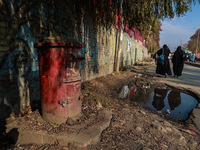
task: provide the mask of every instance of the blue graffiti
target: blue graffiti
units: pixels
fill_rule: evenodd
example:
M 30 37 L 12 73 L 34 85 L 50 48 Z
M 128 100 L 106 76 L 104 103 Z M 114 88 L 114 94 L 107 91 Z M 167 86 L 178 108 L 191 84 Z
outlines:
M 9 44 L 10 48 L 6 51 L 5 52 L 3 56 L 0 60 L 0 76 L 2 80 L 6 75 L 10 75 L 12 79 L 13 78 L 18 78 L 19 74 L 24 75 L 32 74 L 32 72 L 38 72 L 39 69 L 38 64 L 38 59 L 37 52 L 34 48 L 34 45 L 35 41 L 32 37 L 32 35 L 29 22 L 28 22 L 23 25 L 20 26 L 20 29 L 16 35 L 10 35 L 14 37 L 9 41 Z M 21 1 L 15 1 L 15 3 L 11 3 L 13 2 L 11 1 L 6 0 L 7 8 L 8 6 L 9 10 L 8 14 L 14 15 L 15 12 L 19 5 Z
M 97 45 L 96 32 L 95 30 L 90 30 L 89 38 L 90 38 L 89 46 L 90 46 L 89 56 L 93 58 L 93 60 L 96 60 L 96 57 L 98 49 Z
M 88 48 L 88 42 L 86 41 L 83 45 L 82 49 L 81 49 L 80 53 L 85 57 L 86 52 L 87 54 Z M 80 69 L 84 68 L 86 64 L 86 60 L 85 59 L 81 61 L 81 64 Z

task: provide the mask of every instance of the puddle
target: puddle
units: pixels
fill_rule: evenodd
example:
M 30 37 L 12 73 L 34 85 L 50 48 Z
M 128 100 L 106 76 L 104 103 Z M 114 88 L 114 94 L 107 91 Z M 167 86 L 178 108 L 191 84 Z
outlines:
M 151 88 L 149 89 L 144 89 L 137 91 L 131 99 L 131 101 L 133 101 L 145 106 L 146 106 L 155 111 L 161 111 L 166 114 L 166 111 L 170 111 L 169 117 L 173 118 L 177 120 L 186 120 L 188 117 L 190 112 L 197 106 L 198 102 L 195 98 L 187 94 L 181 92 L 177 90 L 172 90 L 160 89 L 154 88 L 156 89 Z

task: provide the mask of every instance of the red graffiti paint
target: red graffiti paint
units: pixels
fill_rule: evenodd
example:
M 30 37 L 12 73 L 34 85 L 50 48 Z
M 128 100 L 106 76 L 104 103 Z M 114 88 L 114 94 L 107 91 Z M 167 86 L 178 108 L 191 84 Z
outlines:
M 130 91 L 127 97 L 128 98 L 132 98 L 133 97 L 135 92 L 137 89 L 137 88 L 138 87 L 134 86 L 130 88 Z

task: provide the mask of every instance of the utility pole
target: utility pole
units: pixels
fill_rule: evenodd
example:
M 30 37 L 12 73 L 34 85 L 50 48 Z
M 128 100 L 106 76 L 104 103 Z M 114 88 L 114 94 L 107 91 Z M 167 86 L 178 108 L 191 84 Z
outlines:
M 181 48 L 183 45 L 183 41 L 184 40 L 180 39 L 180 44 Z
M 115 71 L 118 72 L 119 72 L 120 61 L 121 47 L 122 42 L 121 41 L 122 35 L 122 31 L 120 28 L 118 31 L 119 36 L 118 34 L 118 45 L 116 58 L 116 62 Z
M 197 29 L 197 37 L 196 50 L 196 56 L 198 51 L 198 47 L 199 35 L 199 29 Z
M 119 14 L 122 15 L 118 17 L 121 17 L 120 22 L 120 29 L 118 31 L 119 35 L 118 40 L 118 46 L 117 50 L 116 59 L 115 71 L 118 72 L 119 72 L 120 61 L 120 57 L 122 48 L 121 49 L 122 42 L 123 32 L 122 28 L 124 27 L 123 24 L 122 12 Z M 122 11 L 122 8 L 123 0 L 122 0 L 120 6 L 121 4 L 121 10 L 119 11 Z
M 149 39 L 149 34 L 150 36 L 152 26 L 150 24 L 150 27 L 148 33 L 148 37 Z

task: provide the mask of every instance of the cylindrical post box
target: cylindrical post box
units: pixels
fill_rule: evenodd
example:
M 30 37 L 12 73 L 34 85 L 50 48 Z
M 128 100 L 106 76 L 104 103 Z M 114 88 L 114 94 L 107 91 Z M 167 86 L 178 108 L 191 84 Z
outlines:
M 47 37 L 43 41 L 35 43 L 35 47 L 38 48 L 39 59 L 40 79 L 41 95 L 42 115 L 43 119 L 49 122 L 60 124 L 66 122 L 69 116 L 73 119 L 77 119 L 81 114 L 81 101 L 80 97 L 81 91 L 80 60 L 84 59 L 80 52 L 82 45 L 75 40 L 70 39 L 65 39 L 58 37 Z

